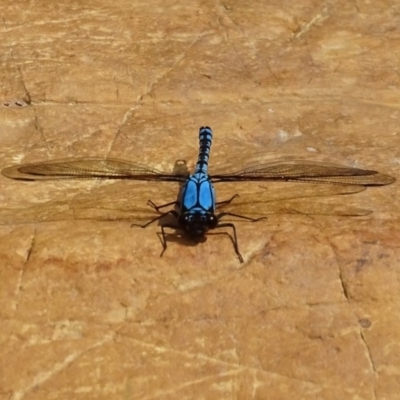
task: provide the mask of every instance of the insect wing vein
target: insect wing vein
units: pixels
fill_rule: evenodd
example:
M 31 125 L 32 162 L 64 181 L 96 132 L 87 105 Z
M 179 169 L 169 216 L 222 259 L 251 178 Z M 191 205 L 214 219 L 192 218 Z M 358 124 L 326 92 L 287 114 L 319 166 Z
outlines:
M 170 173 L 165 173 L 145 165 L 128 161 L 109 158 L 83 158 L 79 159 L 68 159 L 12 166 L 4 169 L 1 173 L 5 176 L 14 179 L 29 180 L 74 179 L 93 179 L 97 178 L 110 179 L 152 180 L 183 181 L 185 177 Z

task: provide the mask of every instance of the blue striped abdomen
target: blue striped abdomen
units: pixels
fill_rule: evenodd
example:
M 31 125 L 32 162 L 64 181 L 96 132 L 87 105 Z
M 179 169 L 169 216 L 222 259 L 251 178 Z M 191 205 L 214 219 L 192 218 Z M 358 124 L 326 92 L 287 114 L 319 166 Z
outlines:
M 198 159 L 195 170 L 195 174 L 203 172 L 201 173 L 207 174 L 208 170 L 208 163 L 209 159 L 212 140 L 212 132 L 211 128 L 207 127 L 201 127 L 199 131 L 199 154 Z

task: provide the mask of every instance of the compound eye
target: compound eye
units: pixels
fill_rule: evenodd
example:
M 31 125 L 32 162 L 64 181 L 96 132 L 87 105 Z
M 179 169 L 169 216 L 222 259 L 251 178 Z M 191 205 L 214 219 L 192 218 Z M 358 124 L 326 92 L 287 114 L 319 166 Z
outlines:
M 208 218 L 208 226 L 211 228 L 215 228 L 217 226 L 218 222 L 218 220 L 215 215 L 209 215 Z

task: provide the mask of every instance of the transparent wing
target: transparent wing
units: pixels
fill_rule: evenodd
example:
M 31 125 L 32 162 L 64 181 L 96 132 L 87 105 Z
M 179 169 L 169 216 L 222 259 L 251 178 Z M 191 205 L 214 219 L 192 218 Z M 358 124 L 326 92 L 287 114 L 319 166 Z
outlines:
M 83 219 L 107 221 L 129 220 L 134 223 L 142 224 L 154 218 L 158 215 L 152 208 L 145 205 L 133 208 L 128 208 L 129 203 L 122 201 L 118 204 L 114 204 L 113 207 L 108 207 L 101 204 L 95 204 L 94 199 L 92 204 L 84 206 L 78 203 L 73 204 L 63 201 L 51 201 L 39 204 L 35 204 L 24 208 L 0 208 L 0 225 L 22 224 L 31 223 L 37 223 Z
M 212 175 L 213 182 L 244 181 L 287 181 L 306 182 L 329 183 L 345 185 L 378 186 L 387 185 L 394 182 L 396 178 L 371 170 L 366 170 L 355 168 L 320 162 L 297 160 L 284 160 L 258 164 L 230 173 L 217 173 Z
M 128 220 L 132 223 L 142 224 L 156 217 L 158 213 L 152 208 L 146 204 L 150 198 L 158 205 L 176 200 L 180 185 L 172 185 L 167 182 L 160 182 L 156 185 L 152 185 L 145 182 L 132 184 L 124 181 L 101 185 L 85 193 L 77 195 L 70 200 L 58 199 L 42 203 L 31 204 L 23 208 L 0 208 L 0 225 L 34 223 L 82 219 L 89 219 L 107 221 Z
M 23 208 L 0 208 L 0 225 L 34 223 L 83 219 L 109 221 L 127 220 L 131 223 L 143 224 L 159 215 L 154 209 L 146 205 L 147 200 L 152 200 L 155 204 L 160 205 L 176 200 L 180 189 L 178 185 L 172 185 L 167 182 L 160 182 L 156 185 L 143 182 L 136 182 L 132 184 L 120 181 L 95 187 L 68 200 L 58 199 L 38 204 L 32 204 Z M 346 205 L 327 204 L 314 201 L 306 201 L 307 198 L 320 198 L 355 193 L 365 190 L 365 186 L 337 185 L 325 185 L 305 183 L 301 185 L 289 182 L 284 184 L 271 182 L 266 189 L 257 184 L 251 183 L 237 190 L 237 184 L 226 183 L 220 187 L 217 193 L 220 201 L 227 200 L 237 193 L 240 195 L 230 203 L 217 207 L 217 212 L 228 212 L 256 218 L 273 214 L 302 213 L 313 215 L 367 215 L 369 211 Z M 172 207 L 161 211 L 169 211 Z M 233 218 L 227 217 L 223 220 L 228 220 Z
M 370 210 L 363 209 L 346 204 L 336 204 L 330 202 L 330 197 L 334 196 L 351 194 L 360 192 L 365 190 L 366 186 L 352 185 L 342 185 L 330 184 L 324 185 L 308 183 L 301 184 L 299 189 L 299 185 L 290 182 L 284 185 L 277 183 L 270 183 L 267 189 L 260 191 L 260 187 L 253 192 L 247 191 L 243 192 L 239 191 L 239 196 L 231 201 L 229 204 L 217 205 L 217 213 L 221 212 L 230 213 L 256 218 L 264 217 L 273 214 L 285 214 L 300 213 L 314 215 L 360 216 L 370 214 Z M 231 190 L 229 195 L 221 190 L 220 199 L 221 201 L 228 199 L 233 195 Z M 319 200 L 307 201 L 306 198 L 324 198 Z M 223 220 L 236 219 L 235 217 L 226 216 Z
M 44 203 L 31 205 L 26 207 L 12 208 L 0 208 L 0 225 L 22 224 L 43 222 L 58 221 L 69 220 L 73 219 L 73 213 L 66 201 L 50 201 Z
M 2 170 L 2 174 L 6 177 L 14 179 L 31 181 L 36 180 L 75 179 L 122 179 L 152 181 L 176 181 L 181 182 L 185 180 L 188 174 L 174 173 L 166 173 L 155 169 L 145 165 L 124 160 L 108 158 L 78 158 L 76 159 L 64 159 L 28 164 L 11 166 Z
M 174 202 L 177 199 L 180 189 L 178 184 L 174 187 L 164 182 L 160 182 L 156 186 L 147 184 L 137 185 L 127 185 L 126 182 L 119 182 L 111 187 L 112 194 L 109 187 L 100 187 L 95 190 L 76 197 L 70 204 L 75 219 L 117 220 L 128 220 L 133 223 L 143 224 L 161 214 L 146 203 L 149 199 L 157 205 Z M 173 205 L 167 207 L 161 211 L 166 212 L 173 209 Z

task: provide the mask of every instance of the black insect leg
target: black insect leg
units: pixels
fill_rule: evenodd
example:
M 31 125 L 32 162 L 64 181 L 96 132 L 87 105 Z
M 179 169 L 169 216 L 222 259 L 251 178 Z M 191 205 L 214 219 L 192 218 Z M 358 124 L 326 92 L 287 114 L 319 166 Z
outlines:
M 245 219 L 250 221 L 252 222 L 256 222 L 260 220 L 267 219 L 267 217 L 253 218 L 246 216 L 241 215 L 232 213 L 227 213 L 223 212 L 218 215 L 217 216 L 218 220 L 219 220 L 225 216 L 233 216 L 239 218 Z
M 179 216 L 179 215 L 176 211 L 172 210 L 165 213 L 160 214 L 160 215 L 146 223 L 142 225 L 138 224 L 132 224 L 131 227 L 135 226 L 139 226 L 140 227 L 145 228 L 154 222 L 169 214 L 174 216 L 176 218 L 180 217 Z M 167 248 L 167 244 L 165 232 L 164 228 L 170 228 L 175 229 L 178 227 L 170 224 L 164 224 L 166 225 L 161 225 L 161 234 L 162 238 L 161 241 L 163 249 L 160 255 L 161 258 L 163 254 Z
M 161 242 L 163 247 L 163 249 L 160 255 L 160 257 L 162 257 L 167 248 L 167 244 L 165 232 L 164 228 L 178 229 L 177 228 L 177 226 L 169 225 L 171 224 L 161 225 L 161 234 L 162 238 Z
M 149 200 L 147 201 L 147 205 L 151 206 L 154 209 L 158 212 L 159 212 L 159 209 L 169 206 L 178 204 L 177 203 L 177 201 L 175 201 L 161 205 L 162 206 L 157 206 L 153 201 Z
M 236 253 L 238 257 L 240 262 L 243 262 L 243 259 L 239 251 L 237 238 L 235 225 L 232 223 L 223 223 L 218 225 L 216 228 L 227 227 L 231 227 L 233 230 L 234 236 L 233 238 L 231 237 L 233 244 L 235 252 Z M 266 217 L 254 218 L 232 213 L 225 213 L 223 212 L 218 215 L 217 216 L 218 222 L 222 217 L 227 216 L 232 216 L 248 220 L 252 222 L 255 222 L 263 219 L 267 219 Z M 236 195 L 231 198 L 228 202 L 232 201 L 235 196 L 236 198 Z
M 234 195 L 229 199 L 224 201 L 218 202 L 215 204 L 218 206 L 223 206 L 231 203 L 233 199 L 234 199 L 240 196 L 238 195 L 240 194 L 236 194 Z
M 243 263 L 244 261 L 242 256 L 239 251 L 238 243 L 237 238 L 235 225 L 232 223 L 225 223 L 217 225 L 217 228 L 230 227 L 233 229 L 233 238 L 228 234 L 232 241 L 234 247 L 235 253 L 236 253 L 238 257 L 240 262 Z
M 140 227 L 145 228 L 156 221 L 169 214 L 173 215 L 174 217 L 178 218 L 179 216 L 177 212 L 173 210 L 172 210 L 165 213 L 160 214 L 160 215 L 146 223 L 142 225 L 140 224 L 132 224 L 131 227 L 135 226 L 139 226 Z

